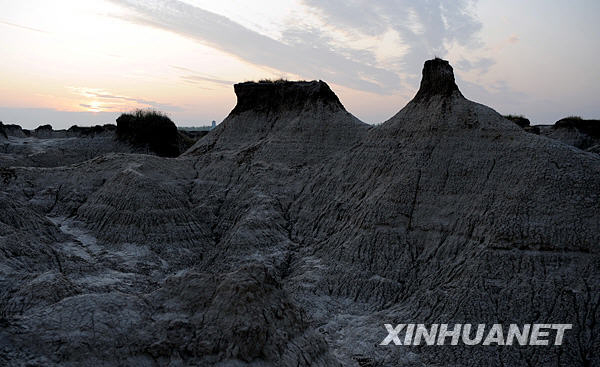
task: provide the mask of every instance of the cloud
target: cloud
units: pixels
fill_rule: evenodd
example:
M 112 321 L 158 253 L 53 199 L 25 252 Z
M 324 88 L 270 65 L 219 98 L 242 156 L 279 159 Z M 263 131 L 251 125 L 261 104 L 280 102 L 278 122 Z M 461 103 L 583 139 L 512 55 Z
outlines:
M 384 94 L 391 93 L 399 87 L 400 78 L 396 73 L 377 66 L 372 63 L 359 62 L 347 56 L 355 51 L 346 48 L 342 53 L 334 50 L 318 32 L 295 33 L 288 30 L 285 42 L 267 37 L 251 30 L 222 16 L 176 0 L 168 0 L 157 2 L 149 1 L 113 0 L 113 2 L 121 5 L 134 12 L 125 18 L 129 21 L 170 31 L 204 43 L 256 65 L 265 66 L 306 77 L 325 80 L 352 88 Z
M 466 60 L 468 59 L 463 58 L 457 61 L 455 65 L 457 69 L 467 72 L 472 71 L 479 71 L 479 74 L 483 74 L 487 72 L 491 66 L 492 66 L 496 63 L 492 58 L 483 57 L 473 61 Z
M 328 1 L 312 0 L 303 0 L 304 3 L 318 13 L 327 24 L 342 30 L 352 30 L 370 36 L 380 36 L 391 30 L 395 31 L 409 48 L 407 52 L 401 56 L 403 71 L 410 74 L 418 74 L 424 60 L 428 59 L 435 55 L 443 57 L 447 52 L 447 45 L 455 42 L 469 48 L 478 48 L 483 46 L 477 36 L 482 26 L 471 11 L 475 2 L 462 0 L 448 2 L 440 0 L 429 1 L 411 0 L 400 1 L 396 0 L 377 2 L 366 0 L 349 1 L 345 0 L 332 0 Z
M 513 35 L 510 36 L 507 41 L 510 43 L 514 44 L 518 42 L 521 39 L 518 36 L 513 34 Z
M 49 32 L 35 28 L 30 27 L 17 24 L 9 22 L 4 21 L 0 21 L 0 24 L 2 24 L 18 28 L 41 33 L 49 34 L 51 32 Z
M 89 98 L 95 98 L 109 100 L 114 100 L 118 102 L 133 102 L 137 104 L 148 106 L 163 110 L 172 111 L 182 111 L 181 107 L 169 104 L 156 102 L 154 101 L 112 94 L 100 89 L 74 87 L 69 87 L 67 88 L 82 96 Z M 104 109 L 118 109 L 124 106 L 114 106 L 106 105 L 101 108 Z M 91 107 L 81 104 L 79 105 L 83 107 Z
M 297 18 L 289 21 L 282 30 L 280 39 L 274 39 L 261 34 L 239 24 L 226 17 L 177 0 L 110 0 L 129 10 L 128 14 L 119 16 L 128 21 L 169 31 L 203 43 L 253 64 L 267 67 L 306 78 L 322 79 L 340 85 L 359 90 L 381 94 L 395 94 L 408 82 L 412 83 L 418 77 L 424 60 L 446 54 L 448 45 L 455 42 L 467 47 L 476 48 L 482 46 L 477 36 L 482 24 L 470 13 L 474 1 L 461 0 L 449 2 L 438 0 L 425 2 L 414 0 L 375 2 L 364 0 L 349 1 L 343 0 L 318 1 L 314 0 L 302 0 L 307 12 L 299 17 L 310 15 L 317 18 L 318 25 L 305 22 L 303 18 Z M 387 59 L 384 67 L 373 50 L 377 44 L 377 39 L 391 31 L 397 33 L 402 44 L 398 44 L 398 55 Z M 200 75 L 183 75 L 184 81 L 191 83 L 202 81 L 221 83 L 218 79 Z M 340 33 L 348 35 L 350 39 L 369 40 L 374 47 L 355 46 L 346 39 L 339 40 Z
M 189 83 L 198 84 L 203 82 L 207 82 L 224 85 L 231 86 L 237 82 L 218 78 L 210 76 L 203 76 L 188 68 L 183 67 L 179 66 L 170 66 L 173 68 L 182 71 L 186 72 L 186 74 L 181 76 L 180 75 L 181 79 Z
M 456 82 L 464 96 L 469 99 L 472 99 L 479 103 L 496 108 L 500 109 L 506 113 L 520 113 L 519 110 L 531 103 L 531 99 L 525 94 L 511 88 L 505 81 L 497 80 L 485 86 L 465 80 L 456 74 Z

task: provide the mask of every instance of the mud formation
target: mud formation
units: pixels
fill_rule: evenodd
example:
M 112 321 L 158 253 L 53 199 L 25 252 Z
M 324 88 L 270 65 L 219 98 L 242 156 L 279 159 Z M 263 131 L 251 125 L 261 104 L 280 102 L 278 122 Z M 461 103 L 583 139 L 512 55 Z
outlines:
M 143 154 L 109 153 L 74 165 L 46 168 L 10 166 L 0 169 L 2 185 L 0 237 L 0 364 L 17 365 L 339 366 L 438 365 L 469 366 L 600 365 L 600 256 L 600 157 L 556 140 L 528 133 L 492 109 L 464 98 L 455 84 L 452 69 L 445 60 L 426 61 L 420 89 L 414 99 L 384 124 L 373 128 L 349 114 L 324 81 L 236 84 L 237 105 L 225 120 L 182 155 L 175 159 Z M 410 346 L 378 345 L 387 335 L 384 323 L 573 324 L 561 346 Z

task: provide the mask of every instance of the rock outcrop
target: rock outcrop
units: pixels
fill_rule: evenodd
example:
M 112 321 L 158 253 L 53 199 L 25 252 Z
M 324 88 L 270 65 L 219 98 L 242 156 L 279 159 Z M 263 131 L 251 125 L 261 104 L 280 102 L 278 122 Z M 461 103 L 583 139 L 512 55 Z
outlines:
M 277 80 L 273 81 L 267 80 L 256 82 L 245 82 L 234 85 L 235 94 L 239 99 L 231 114 L 240 114 L 246 111 L 278 112 L 292 110 L 301 110 L 307 107 L 312 108 L 317 104 L 325 104 L 334 106 L 340 109 L 344 109 L 338 98 L 324 81 L 315 81 L 307 82 L 305 81 L 293 82 L 285 80 Z
M 3 128 L 7 136 L 12 136 L 22 138 L 29 136 L 30 136 L 31 131 L 22 129 L 19 125 L 11 124 L 6 124 L 8 125 L 3 125 Z
M 69 136 L 81 136 L 79 137 L 95 136 L 110 133 L 116 133 L 116 125 L 110 124 L 106 124 L 104 125 L 97 125 L 89 127 L 86 126 L 82 127 L 75 125 L 71 126 L 67 131 L 69 134 Z
M 8 140 L 8 136 L 5 131 L 3 123 L 0 120 L 0 140 Z
M 67 129 L 54 130 L 50 125 L 44 125 L 32 130 L 23 129 L 17 125 L 1 125 L 0 130 L 0 140 L 3 144 L 0 148 L 0 167 L 20 166 L 35 167 L 55 167 L 77 163 L 110 153 L 125 153 L 164 154 L 166 149 L 172 149 L 172 153 L 178 155 L 187 149 L 197 141 L 199 137 L 176 130 L 175 133 L 174 145 L 165 148 L 160 141 L 156 147 L 138 140 L 139 136 L 147 136 L 134 128 L 127 133 L 120 135 L 122 139 L 117 139 L 117 126 L 109 124 L 86 127 L 80 127 L 75 125 Z
M 575 117 L 568 117 L 557 121 L 554 125 L 546 126 L 541 126 L 542 130 L 542 135 L 559 140 L 565 143 L 576 147 L 583 150 L 595 151 L 599 150 L 600 144 L 600 120 L 588 120 Z
M 449 97 L 458 96 L 463 97 L 455 81 L 452 67 L 449 65 L 448 61 L 437 58 L 434 59 L 426 61 L 424 65 L 422 78 L 419 89 L 413 100 L 416 102 L 426 102 L 432 98 L 437 97 Z
M 436 58 L 425 63 L 421 87 L 413 100 L 382 126 L 370 127 L 349 114 L 324 82 L 241 83 L 235 86 L 238 104 L 224 121 L 176 160 L 141 154 L 109 154 L 71 166 L 51 168 L 11 167 L 0 171 L 4 183 L 2 207 L 12 218 L 0 218 L 0 364 L 75 365 L 357 366 L 407 365 L 506 366 L 554 365 L 589 366 L 599 364 L 600 270 L 600 158 L 552 139 L 528 133 L 493 110 L 464 98 L 456 85 L 450 64 Z M 437 347 L 379 346 L 387 333 L 382 324 L 413 323 L 572 323 L 562 346 L 470 346 Z
M 54 133 L 52 126 L 48 124 L 44 125 L 42 125 L 36 128 L 33 133 L 36 137 L 41 138 L 49 138 L 53 137 Z
M 0 131 L 0 142 L 4 142 L 8 140 L 8 137 L 4 134 L 2 133 L 4 132 Z
M 18 138 L 23 138 L 32 137 L 40 139 L 73 138 L 71 137 L 88 137 L 92 136 L 113 134 L 116 130 L 116 125 L 109 124 L 86 127 L 81 127 L 74 125 L 66 130 L 54 130 L 51 125 L 42 125 L 33 130 L 24 129 L 18 125 L 11 124 L 2 126 L 7 136 Z
M 113 152 L 135 152 L 136 150 L 130 146 L 115 139 L 116 126 L 110 125 L 87 127 L 80 127 L 74 126 L 67 130 L 53 130 L 50 125 L 45 125 L 33 130 L 26 130 L 17 125 L 3 125 L 7 136 L 0 149 L 0 167 L 22 166 L 31 167 L 53 167 L 74 164 L 105 154 Z
M 571 145 L 583 150 L 596 153 L 600 152 L 600 120 L 586 120 L 579 117 L 570 117 L 564 118 L 558 121 L 553 125 L 530 125 L 530 121 L 526 118 L 522 116 L 509 115 L 504 117 L 522 127 L 525 131 L 558 140 L 566 144 Z

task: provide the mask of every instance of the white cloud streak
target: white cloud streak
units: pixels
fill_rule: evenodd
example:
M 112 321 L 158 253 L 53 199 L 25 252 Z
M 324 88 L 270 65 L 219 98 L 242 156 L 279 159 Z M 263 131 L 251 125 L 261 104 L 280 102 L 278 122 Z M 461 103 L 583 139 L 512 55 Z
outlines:
M 472 4 L 468 1 L 449 2 L 389 1 L 382 2 L 333 0 L 327 1 L 304 0 L 305 7 L 314 12 L 329 29 L 352 32 L 367 36 L 380 36 L 391 30 L 397 32 L 408 46 L 409 51 L 397 57 L 400 62 L 390 68 L 388 64 L 385 68 L 378 65 L 376 55 L 371 50 L 346 47 L 336 42 L 325 29 L 320 29 L 297 22 L 282 31 L 282 38 L 278 40 L 262 35 L 223 16 L 177 0 L 111 0 L 132 12 L 124 18 L 129 21 L 173 32 L 203 43 L 257 65 L 264 66 L 309 78 L 319 79 L 359 90 L 383 94 L 395 94 L 402 86 L 402 81 L 409 74 L 414 77 L 419 72 L 423 61 L 435 55 L 442 56 L 446 53 L 445 43 L 455 41 L 467 45 L 478 46 L 476 35 L 482 25 L 467 11 Z M 186 76 L 187 81 L 199 81 L 220 82 L 215 78 L 194 77 Z

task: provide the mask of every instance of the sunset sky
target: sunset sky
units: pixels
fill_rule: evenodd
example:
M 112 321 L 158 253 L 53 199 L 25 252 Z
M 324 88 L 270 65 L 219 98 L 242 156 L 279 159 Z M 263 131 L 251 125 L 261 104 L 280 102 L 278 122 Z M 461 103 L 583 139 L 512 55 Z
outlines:
M 453 65 L 459 87 L 467 98 L 487 105 L 504 114 L 523 114 L 536 123 L 548 124 L 568 115 L 579 115 L 586 118 L 600 118 L 600 40 L 600 1 L 442 1 L 256 0 L 252 1 L 166 0 L 58 0 L 52 1 L 0 0 L 0 122 L 20 124 L 28 129 L 50 122 L 55 128 L 113 122 L 119 113 L 136 108 L 153 108 L 166 112 L 179 126 L 208 125 L 212 119 L 220 122 L 236 104 L 232 83 L 265 78 L 321 79 L 329 83 L 349 111 L 367 123 L 381 123 L 393 115 L 411 99 L 418 87 L 423 62 L 435 56 L 447 59 Z

